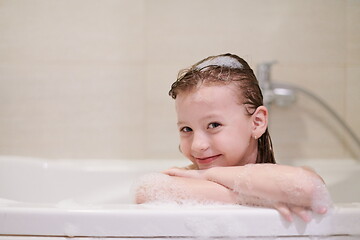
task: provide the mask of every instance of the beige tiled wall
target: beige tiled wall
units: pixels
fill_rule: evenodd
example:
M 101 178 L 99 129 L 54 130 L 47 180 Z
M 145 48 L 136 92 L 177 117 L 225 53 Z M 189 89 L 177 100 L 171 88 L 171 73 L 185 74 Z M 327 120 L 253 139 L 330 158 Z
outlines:
M 325 100 L 343 117 L 359 136 L 360 134 L 360 3 L 356 0 L 200 0 L 196 1 L 186 0 L 67 0 L 61 1 L 49 0 L 0 0 L 0 154 L 6 154 L 58 158 L 179 158 L 175 113 L 172 100 L 167 93 L 179 70 L 209 55 L 232 52 L 244 57 L 254 68 L 262 61 L 276 60 L 272 74 L 275 81 L 294 84 L 309 89 Z M 298 95 L 297 104 L 289 108 L 271 107 L 271 129 L 277 157 L 281 159 L 322 157 L 327 158 L 347 157 L 358 152 L 339 125 L 318 105 L 303 95 Z

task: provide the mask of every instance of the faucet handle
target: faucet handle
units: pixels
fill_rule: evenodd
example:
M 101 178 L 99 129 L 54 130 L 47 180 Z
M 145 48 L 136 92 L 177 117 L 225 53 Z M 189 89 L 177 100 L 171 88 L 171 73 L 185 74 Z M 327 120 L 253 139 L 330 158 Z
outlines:
M 271 69 L 272 65 L 276 64 L 277 62 L 275 59 L 274 61 L 264 62 L 261 63 L 257 65 L 256 71 L 256 75 L 259 82 L 259 84 L 262 90 L 267 90 L 271 88 Z
M 272 65 L 276 64 L 278 62 L 274 60 L 275 61 L 263 62 L 257 65 L 256 72 L 256 76 L 263 94 L 264 100 L 264 105 L 268 107 L 269 107 L 274 98 L 274 94 L 272 90 L 271 70 Z

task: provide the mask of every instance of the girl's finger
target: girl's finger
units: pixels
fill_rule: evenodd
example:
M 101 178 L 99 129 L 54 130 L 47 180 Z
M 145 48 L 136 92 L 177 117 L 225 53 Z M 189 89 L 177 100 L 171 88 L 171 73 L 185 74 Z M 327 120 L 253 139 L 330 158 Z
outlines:
M 289 208 L 286 204 L 279 202 L 274 205 L 274 207 L 287 221 L 292 222 L 293 218 L 292 217 L 291 212 Z
M 292 206 L 291 208 L 290 206 L 290 211 L 297 215 L 299 217 L 304 221 L 306 222 L 310 222 L 312 218 L 312 211 L 304 207 L 296 206 Z

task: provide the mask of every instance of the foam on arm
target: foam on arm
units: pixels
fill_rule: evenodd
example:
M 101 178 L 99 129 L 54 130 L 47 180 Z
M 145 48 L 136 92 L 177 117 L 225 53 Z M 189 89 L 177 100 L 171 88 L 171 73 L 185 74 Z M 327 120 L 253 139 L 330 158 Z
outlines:
M 235 204 L 237 200 L 237 194 L 231 190 L 214 182 L 201 179 L 186 178 L 182 177 L 170 176 L 160 173 L 153 173 L 144 176 L 138 181 L 135 192 L 135 202 L 139 204 L 141 203 L 154 202 L 169 202 L 184 203 L 188 202 L 207 203 L 231 203 Z
M 268 206 L 279 202 L 291 205 L 307 207 L 318 213 L 324 213 L 331 204 L 331 198 L 323 181 L 316 173 L 303 168 L 272 164 L 249 164 L 244 166 L 228 167 L 215 167 L 206 171 L 205 175 L 206 179 L 228 187 L 238 194 L 238 200 L 240 204 L 252 201 L 259 205 Z

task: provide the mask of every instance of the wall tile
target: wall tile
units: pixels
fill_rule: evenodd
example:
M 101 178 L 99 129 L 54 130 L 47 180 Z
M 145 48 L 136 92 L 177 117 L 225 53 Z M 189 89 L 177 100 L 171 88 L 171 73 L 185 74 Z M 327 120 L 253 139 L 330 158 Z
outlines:
M 143 81 L 144 77 L 143 20 L 143 1 L 117 1 L 111 0 L 101 1 L 45 1 L 41 0 L 27 1 L 18 1 L 2 1 L 0 8 L 0 21 L 4 23 L 0 25 L 0 53 L 1 73 L 0 78 L 1 104 L 1 123 L 0 154 L 15 154 L 54 157 L 95 158 L 144 157 L 143 125 L 144 115 L 144 96 Z
M 90 67 L 48 67 L 38 66 L 6 68 L 0 68 L 1 73 L 0 82 L 1 109 L 0 118 L 2 119 L 1 130 L 0 150 L 2 154 L 37 155 L 56 157 L 97 157 L 116 158 L 120 156 L 127 157 L 143 157 L 143 126 L 144 108 L 143 101 L 144 91 L 142 82 L 143 74 L 136 65 L 124 65 L 115 67 L 102 66 Z
M 0 154 L 17 154 L 49 157 L 104 158 L 182 158 L 177 148 L 178 138 L 173 102 L 167 93 L 179 70 L 186 67 L 207 56 L 227 52 L 233 52 L 245 58 L 253 68 L 263 61 L 277 60 L 272 72 L 273 79 L 279 82 L 295 84 L 310 90 L 323 99 L 345 118 L 354 131 L 360 135 L 358 84 L 360 57 L 359 0 L 298 0 L 294 1 L 278 0 L 195 0 L 139 0 L 131 1 L 103 0 L 71 0 L 58 1 L 36 0 L 29 1 L 13 0 L 2 0 L 0 6 Z M 279 159 L 349 156 L 349 145 L 346 134 L 339 127 L 322 109 L 304 96 L 300 96 L 295 106 L 290 109 L 272 108 L 271 129 Z
M 347 64 L 351 66 L 359 66 L 360 64 L 360 23 L 359 25 L 360 19 L 360 2 L 355 0 L 348 0 L 347 3 Z
M 107 0 L 100 2 L 95 0 L 55 1 L 38 0 L 26 1 L 3 1 L 0 10 L 0 21 L 6 23 L 1 25 L 1 40 L 0 49 L 2 53 L 0 59 L 9 63 L 25 64 L 32 63 L 63 65 L 61 64 L 112 64 L 116 62 L 138 62 L 143 60 L 143 8 L 142 1 L 125 1 Z
M 269 60 L 276 60 L 293 64 L 342 64 L 345 58 L 346 22 L 345 18 L 346 10 L 346 2 L 334 0 L 330 1 L 229 1 L 225 4 L 221 1 L 206 1 L 206 9 L 202 1 L 175 1 L 153 0 L 147 2 L 146 9 L 148 13 L 147 44 L 148 56 L 152 56 L 153 61 L 167 62 L 170 58 L 176 61 L 192 62 L 196 59 L 200 59 L 209 55 L 227 52 L 233 52 L 245 57 L 260 61 Z M 191 11 L 189 11 L 189 5 L 191 5 Z M 210 12 L 209 9 L 217 9 Z
M 179 140 L 178 132 L 176 122 L 176 115 L 174 101 L 168 94 L 171 85 L 176 79 L 178 69 L 177 66 L 162 64 L 148 64 L 147 69 L 147 85 L 146 89 L 147 93 L 146 123 L 145 122 L 146 130 L 145 134 L 147 139 L 146 148 L 147 156 L 151 158 L 167 158 L 170 156 L 176 158 L 180 158 L 182 157 L 178 150 Z
M 359 139 L 360 137 L 360 113 L 359 115 L 360 109 L 360 83 L 359 79 L 360 73 L 360 66 L 355 67 L 348 67 L 347 72 L 347 81 L 345 98 L 346 100 L 346 120 L 349 125 L 353 130 Z M 360 156 L 360 150 L 359 146 L 354 145 L 354 140 L 348 139 L 350 147 L 354 152 Z

